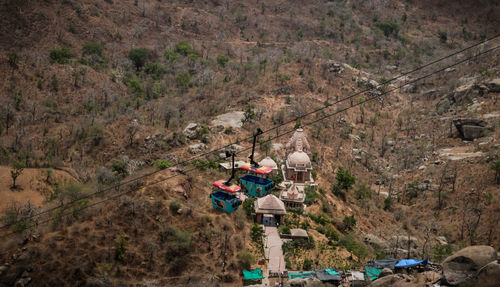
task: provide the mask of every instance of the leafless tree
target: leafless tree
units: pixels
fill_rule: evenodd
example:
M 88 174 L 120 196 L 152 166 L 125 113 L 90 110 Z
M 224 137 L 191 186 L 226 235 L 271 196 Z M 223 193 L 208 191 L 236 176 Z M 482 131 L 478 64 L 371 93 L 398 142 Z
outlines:
M 140 129 L 140 125 L 138 121 L 135 119 L 128 125 L 127 132 L 129 139 L 129 145 L 131 146 L 133 143 L 134 138 L 137 133 L 138 133 Z

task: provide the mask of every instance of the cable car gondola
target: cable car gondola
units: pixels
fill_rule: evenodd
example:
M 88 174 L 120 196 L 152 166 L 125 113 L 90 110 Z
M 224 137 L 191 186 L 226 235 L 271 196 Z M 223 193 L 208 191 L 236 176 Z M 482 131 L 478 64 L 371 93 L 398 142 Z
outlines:
M 213 182 L 213 186 L 214 186 L 218 189 L 211 193 L 210 196 L 214 208 L 218 210 L 223 212 L 230 213 L 236 211 L 241 204 L 242 203 L 241 199 L 236 196 L 236 193 L 241 191 L 241 188 L 237 185 L 230 182 L 234 177 L 235 172 L 234 161 L 235 154 L 233 150 L 233 152 L 226 152 L 226 156 L 232 156 L 232 172 L 231 176 L 227 181 L 222 179 L 217 181 Z
M 240 167 L 242 169 L 250 172 L 255 174 L 247 174 L 240 178 L 239 182 L 243 189 L 248 195 L 256 197 L 262 197 L 270 193 L 273 185 L 273 181 L 265 177 L 257 176 L 261 175 L 265 176 L 270 174 L 273 170 L 269 167 L 261 166 L 254 161 L 254 154 L 256 141 L 257 137 L 263 133 L 260 127 L 255 134 L 254 132 L 253 139 L 252 152 L 250 156 L 249 155 L 250 162 L 245 164 Z

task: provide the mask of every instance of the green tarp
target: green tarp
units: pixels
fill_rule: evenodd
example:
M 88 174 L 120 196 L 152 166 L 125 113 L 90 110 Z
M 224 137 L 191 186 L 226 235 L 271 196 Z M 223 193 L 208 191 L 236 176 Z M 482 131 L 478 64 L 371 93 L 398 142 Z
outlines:
M 314 272 L 312 271 L 308 272 L 296 273 L 288 273 L 289 277 L 289 279 L 294 279 L 299 278 L 303 279 L 304 278 L 312 278 L 314 276 Z
M 262 270 L 260 269 L 257 269 L 253 270 L 243 270 L 243 275 L 245 280 L 256 280 L 261 279 L 263 278 L 262 274 Z
M 366 275 L 368 276 L 371 281 L 377 279 L 382 271 L 383 270 L 372 267 L 365 266 Z
M 338 275 L 341 274 L 337 271 L 330 269 L 325 269 L 326 272 L 331 275 Z

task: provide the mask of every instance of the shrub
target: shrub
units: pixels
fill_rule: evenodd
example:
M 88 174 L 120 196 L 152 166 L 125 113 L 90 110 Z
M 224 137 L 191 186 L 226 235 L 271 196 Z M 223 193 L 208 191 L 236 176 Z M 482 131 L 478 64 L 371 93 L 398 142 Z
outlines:
M 115 181 L 115 177 L 112 171 L 109 169 L 103 166 L 96 168 L 96 172 L 95 172 L 98 183 L 103 184 L 109 184 Z
M 177 213 L 178 211 L 181 207 L 179 203 L 177 201 L 173 200 L 172 200 L 169 205 L 169 207 L 172 212 L 173 213 Z
M 497 160 L 490 165 L 490 169 L 494 171 L 495 171 L 495 180 L 497 184 L 500 184 L 500 159 L 498 160 Z
M 29 203 L 22 205 L 14 202 L 5 209 L 4 216 L 0 219 L 4 224 L 10 227 L 13 232 L 19 233 L 24 232 L 30 228 L 35 223 L 31 216 L 37 213 L 37 208 Z
M 385 36 L 388 37 L 391 35 L 397 35 L 399 31 L 399 25 L 396 23 L 389 21 L 384 21 L 377 23 L 377 27 L 382 30 Z
M 100 125 L 96 124 L 94 124 L 94 125 L 90 127 L 87 137 L 92 141 L 95 146 L 99 145 L 99 144 L 103 138 L 104 133 L 102 128 Z
M 247 216 L 247 218 L 252 219 L 255 215 L 254 203 L 256 199 L 257 198 L 249 197 L 245 199 L 242 206 Z
M 309 185 L 304 188 L 305 196 L 306 196 L 304 202 L 307 206 L 309 206 L 315 203 L 320 197 L 320 195 L 316 192 L 316 188 L 313 186 L 312 186 Z
M 190 54 L 196 53 L 196 52 L 186 40 L 180 40 L 175 46 L 175 52 L 183 56 L 187 56 Z
M 262 245 L 262 237 L 264 234 L 264 232 L 261 226 L 255 223 L 254 223 L 251 228 L 251 237 L 253 241 L 259 245 Z
M 10 172 L 12 180 L 13 181 L 12 188 L 17 188 L 16 181 L 19 176 L 23 173 L 25 166 L 24 162 L 21 162 L 23 161 L 17 159 L 13 159 L 10 164 L 11 169 Z
M 58 80 L 56 74 L 53 74 L 51 80 L 50 85 L 50 89 L 55 92 L 59 91 L 58 90 Z
M 226 67 L 224 66 L 229 62 L 229 58 L 225 55 L 218 55 L 216 59 L 217 63 L 222 67 Z
M 64 46 L 59 49 L 54 49 L 50 51 L 49 56 L 51 63 L 65 64 L 69 62 L 70 59 L 74 57 L 74 55 L 72 51 L 68 48 Z
M 291 234 L 290 227 L 286 225 L 281 225 L 279 228 L 279 232 L 282 234 Z
M 129 174 L 126 163 L 122 161 L 113 161 L 112 164 L 112 170 L 118 174 L 118 175 L 122 176 L 126 176 Z
M 331 222 L 328 218 L 320 214 L 319 215 L 311 214 L 307 214 L 307 216 L 313 220 L 315 222 L 319 224 L 324 225 Z
M 160 159 L 156 161 L 156 163 L 157 167 L 161 170 L 171 167 L 172 165 L 169 161 Z
M 337 197 L 344 201 L 346 201 L 346 197 L 345 192 L 343 192 L 339 185 L 333 184 L 332 183 L 331 189 L 333 194 Z
M 166 49 L 164 52 L 164 57 L 170 62 L 174 62 L 179 58 L 179 54 L 176 53 L 174 49 Z
M 316 228 L 317 231 L 323 234 L 330 240 L 334 241 L 338 241 L 339 239 L 339 235 L 335 229 L 331 227 L 325 227 L 321 226 Z
M 188 72 L 184 71 L 176 75 L 175 80 L 178 87 L 184 90 L 185 89 L 186 89 L 190 86 L 191 82 L 191 78 Z
M 138 96 L 144 92 L 144 89 L 140 81 L 136 76 L 135 78 L 128 81 L 128 87 L 131 91 L 133 93 Z
M 88 43 L 84 45 L 82 49 L 82 55 L 96 55 L 100 57 L 103 57 L 102 52 L 103 54 L 103 49 L 101 45 L 97 43 Z
M 445 43 L 447 40 L 447 33 L 446 31 L 438 30 L 438 36 L 440 40 L 441 43 Z
M 185 256 L 191 251 L 192 241 L 191 234 L 187 231 L 181 231 L 177 228 L 168 225 L 163 227 L 163 229 L 160 233 L 160 241 L 166 243 L 167 255 L 167 260 L 170 267 L 173 272 L 177 272 L 181 271 L 184 266 L 185 268 Z
M 123 262 L 126 258 L 126 257 L 127 235 L 123 232 L 114 240 L 115 250 L 115 259 L 116 259 Z
M 160 77 L 162 75 L 166 73 L 166 68 L 158 63 L 156 62 L 150 62 L 152 63 L 147 63 L 145 67 L 145 72 L 156 77 Z
M 9 64 L 12 68 L 17 68 L 18 66 L 19 55 L 15 52 L 10 51 L 6 53 L 8 54 L 7 55 Z
M 356 224 L 356 220 L 354 216 L 355 215 L 350 215 L 352 216 L 345 216 L 343 220 L 344 229 L 347 230 L 352 230 Z
M 446 258 L 452 254 L 452 246 L 448 244 L 444 245 L 434 245 L 432 249 L 433 259 L 434 262 L 441 262 Z
M 138 49 L 133 49 L 129 52 L 128 57 L 133 63 L 135 65 L 136 69 L 137 70 L 138 70 L 145 65 L 145 62 L 147 58 L 147 49 L 143 48 L 136 48 Z
M 365 183 L 363 183 L 354 191 L 355 197 L 359 200 L 361 200 L 371 198 L 371 194 L 372 194 L 371 190 L 367 187 Z
M 349 170 L 345 170 L 341 167 L 339 167 L 336 175 L 337 185 L 342 189 L 346 190 L 346 191 L 351 188 L 351 186 L 355 183 L 356 179 L 350 172 Z
M 365 258 L 368 254 L 365 245 L 356 241 L 352 236 L 353 235 L 347 235 L 339 239 L 339 245 L 343 246 L 350 252 L 356 256 L 360 259 L 361 259 Z
M 244 250 L 242 250 L 237 253 L 238 262 L 242 269 L 250 269 L 250 267 L 254 264 L 256 260 L 254 255 L 248 251 Z
M 313 261 L 311 259 L 307 258 L 304 261 L 302 269 L 305 270 L 310 270 L 312 269 Z
M 392 210 L 393 201 L 392 197 L 388 196 L 384 201 L 384 210 L 390 211 L 391 210 Z

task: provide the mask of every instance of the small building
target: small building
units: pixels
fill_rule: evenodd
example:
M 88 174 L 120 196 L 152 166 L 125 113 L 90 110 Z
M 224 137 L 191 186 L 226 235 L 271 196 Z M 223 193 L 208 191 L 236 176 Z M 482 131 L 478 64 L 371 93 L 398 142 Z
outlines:
M 286 209 L 284 203 L 274 195 L 270 194 L 264 197 L 259 198 L 255 201 L 254 206 L 256 214 L 256 222 L 261 223 L 263 222 L 264 215 L 271 215 L 281 224 L 283 224 L 284 215 L 286 215 Z
M 264 166 L 272 169 L 273 170 L 271 173 L 272 175 L 276 175 L 278 172 L 278 166 L 276 162 L 270 157 L 267 157 L 263 159 L 258 163 L 260 166 Z
M 293 240 L 304 239 L 308 239 L 309 237 L 306 230 L 298 228 L 294 229 L 290 229 L 291 237 Z
M 294 208 L 298 207 L 303 208 L 305 199 L 305 195 L 303 186 L 295 185 L 297 184 L 292 184 L 288 190 L 283 190 L 280 194 L 280 199 L 284 202 L 285 206 Z
M 222 162 L 224 163 L 220 163 L 219 166 L 222 171 L 228 172 L 230 173 L 232 169 L 232 162 Z M 234 164 L 235 168 L 238 168 L 243 165 L 247 163 L 246 162 L 239 160 L 237 162 L 236 160 Z

